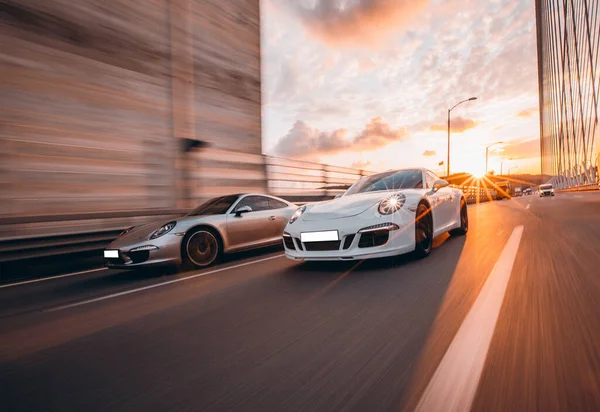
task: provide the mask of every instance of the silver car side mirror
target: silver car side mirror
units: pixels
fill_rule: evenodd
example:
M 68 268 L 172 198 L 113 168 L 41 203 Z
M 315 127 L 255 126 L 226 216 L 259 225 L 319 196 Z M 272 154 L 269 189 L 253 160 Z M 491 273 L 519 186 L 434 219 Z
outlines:
M 434 193 L 438 191 L 442 188 L 449 186 L 449 184 L 446 180 L 440 179 L 434 182 L 432 191 L 434 192 Z
M 343 196 L 343 193 L 335 195 L 334 199 L 335 199 L 339 198 Z
M 236 210 L 235 215 L 237 217 L 241 217 L 241 215 L 245 213 L 252 212 L 252 211 L 251 207 L 247 206 L 243 206 Z

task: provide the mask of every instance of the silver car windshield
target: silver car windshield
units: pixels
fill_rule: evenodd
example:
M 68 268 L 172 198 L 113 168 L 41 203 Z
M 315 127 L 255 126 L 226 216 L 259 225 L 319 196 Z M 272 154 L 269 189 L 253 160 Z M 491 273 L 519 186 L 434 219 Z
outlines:
M 229 195 L 212 199 L 206 202 L 187 214 L 187 216 L 216 215 L 225 214 L 230 207 L 236 202 L 240 195 Z
M 539 189 L 544 190 L 548 190 L 552 189 L 552 185 L 543 185 L 539 187 L 541 188 Z
M 423 188 L 422 174 L 421 170 L 403 170 L 399 171 L 392 171 L 378 174 L 363 178 L 351 186 L 344 195 L 349 195 L 359 193 L 416 188 Z

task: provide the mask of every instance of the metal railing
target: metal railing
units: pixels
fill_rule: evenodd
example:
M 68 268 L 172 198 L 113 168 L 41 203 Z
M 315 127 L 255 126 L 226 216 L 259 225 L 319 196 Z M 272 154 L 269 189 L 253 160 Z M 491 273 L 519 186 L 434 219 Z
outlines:
M 600 183 L 592 183 L 594 184 L 589 184 L 564 188 L 558 188 L 554 190 L 557 192 L 568 192 L 589 191 L 595 191 L 600 190 Z
M 467 204 L 472 204 L 485 202 L 489 201 L 496 200 L 497 195 L 496 191 L 492 189 L 488 189 L 482 186 L 455 186 L 463 191 Z
M 296 203 L 317 201 L 332 198 L 336 195 L 342 193 L 355 182 L 362 177 L 371 175 L 375 172 L 294 160 L 265 156 L 266 173 L 269 193 Z

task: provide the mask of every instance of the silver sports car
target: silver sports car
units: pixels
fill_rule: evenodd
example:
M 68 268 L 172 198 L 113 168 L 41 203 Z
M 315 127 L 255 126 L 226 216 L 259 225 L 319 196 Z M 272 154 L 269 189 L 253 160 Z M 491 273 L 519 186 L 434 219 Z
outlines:
M 206 267 L 214 263 L 225 253 L 234 252 L 268 246 L 281 243 L 283 229 L 293 214 L 297 210 L 297 206 L 277 197 L 261 194 L 235 194 L 212 199 L 183 216 L 127 229 L 104 250 L 105 265 L 111 268 L 130 269 L 155 265 L 174 265 L 199 268 Z

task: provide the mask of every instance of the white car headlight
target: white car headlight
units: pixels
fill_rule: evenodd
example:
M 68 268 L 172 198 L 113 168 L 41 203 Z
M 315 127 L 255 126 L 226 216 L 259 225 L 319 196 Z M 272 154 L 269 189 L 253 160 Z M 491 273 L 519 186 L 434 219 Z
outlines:
M 164 235 L 169 232 L 176 226 L 176 222 L 174 221 L 166 224 L 161 227 L 155 231 L 154 231 L 150 237 L 150 239 L 155 239 Z
M 380 202 L 378 209 L 378 212 L 383 215 L 389 215 L 394 213 L 400 209 L 404 204 L 407 198 L 402 194 L 393 194 Z
M 304 205 L 297 209 L 291 217 L 289 221 L 289 224 L 293 224 L 305 211 L 306 210 L 306 206 Z

